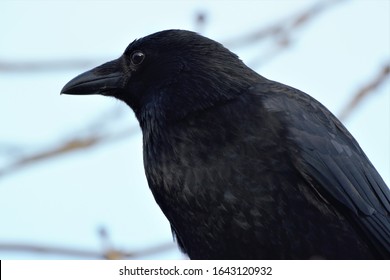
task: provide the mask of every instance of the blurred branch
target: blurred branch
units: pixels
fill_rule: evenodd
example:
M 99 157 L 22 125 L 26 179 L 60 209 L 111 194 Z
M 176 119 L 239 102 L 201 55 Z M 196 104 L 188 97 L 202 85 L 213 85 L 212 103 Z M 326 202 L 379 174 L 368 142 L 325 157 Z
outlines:
M 390 76 L 390 63 L 389 63 L 382 68 L 376 76 L 375 78 L 370 81 L 365 85 L 358 90 L 352 99 L 345 107 L 341 112 L 339 115 L 340 120 L 345 121 L 345 120 L 357 106 L 359 104 L 370 94 L 373 94 L 377 88 L 383 84 Z
M 43 150 L 31 155 L 26 155 L 22 156 L 16 160 L 12 163 L 0 169 L 0 177 L 8 174 L 22 168 L 34 163 L 49 159 L 75 151 L 90 148 L 98 145 L 107 143 L 129 137 L 133 135 L 139 131 L 137 127 L 133 127 L 122 131 L 111 134 L 104 135 L 98 134 L 93 134 L 82 138 L 80 137 L 76 137 L 65 142 L 56 147 L 49 149 Z
M 265 39 L 271 37 L 278 41 L 283 45 L 288 45 L 289 39 L 292 35 L 292 33 L 312 20 L 319 14 L 335 4 L 342 2 L 347 0 L 328 0 L 319 2 L 313 6 L 297 15 L 291 17 L 287 19 L 284 19 L 277 23 L 267 27 L 233 39 L 224 43 L 230 47 L 241 47 L 249 45 Z
M 101 252 L 92 250 L 88 250 L 76 249 L 54 246 L 39 245 L 25 244 L 19 242 L 17 243 L 0 243 L 0 251 L 14 251 L 20 252 L 62 255 L 64 256 L 81 258 L 92 259 L 134 259 L 141 258 L 166 251 L 170 250 L 175 248 L 176 246 L 173 242 L 171 243 L 163 244 L 138 251 L 134 251 L 130 252 L 126 251 L 111 249 L 107 251 Z
M 103 225 L 97 230 L 102 243 L 102 249 L 101 251 L 71 248 L 65 247 L 42 245 L 24 244 L 20 242 L 16 243 L 0 243 L 0 251 L 14 251 L 26 253 L 35 253 L 57 255 L 61 255 L 74 258 L 97 259 L 117 260 L 124 259 L 139 259 L 141 258 L 177 248 L 177 245 L 173 242 L 166 243 L 136 251 L 128 251 L 115 249 L 112 245 L 108 231 Z
M 206 12 L 202 11 L 198 11 L 196 14 L 195 19 L 195 24 L 194 29 L 197 33 L 201 34 L 204 33 L 205 28 L 208 20 L 208 16 Z
M 49 71 L 60 71 L 72 69 L 84 69 L 90 67 L 96 66 L 98 60 L 70 59 L 64 60 L 58 60 L 42 62 L 43 61 L 35 62 L 12 62 L 0 61 L 0 72 L 17 72 L 18 74 L 22 72 L 26 72 Z
M 252 45 L 256 43 L 265 41 L 267 39 L 273 40 L 273 44 L 268 51 L 262 51 L 260 55 L 252 61 L 247 64 L 251 67 L 255 69 L 266 62 L 271 60 L 278 55 L 284 50 L 291 46 L 294 41 L 293 38 L 296 32 L 319 16 L 319 14 L 325 11 L 329 8 L 345 0 L 320 1 L 308 9 L 286 19 L 280 21 L 265 28 L 260 29 L 224 43 L 230 47 L 242 47 Z

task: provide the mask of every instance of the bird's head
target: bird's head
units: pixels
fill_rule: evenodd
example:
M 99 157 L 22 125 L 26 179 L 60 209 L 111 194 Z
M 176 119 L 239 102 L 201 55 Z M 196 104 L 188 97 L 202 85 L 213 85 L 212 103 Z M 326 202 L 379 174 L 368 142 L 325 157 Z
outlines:
M 223 102 L 236 96 L 249 87 L 258 75 L 244 64 L 238 57 L 219 43 L 190 31 L 178 30 L 165 30 L 134 41 L 126 49 L 123 55 L 117 59 L 106 63 L 77 76 L 65 85 L 60 93 L 77 95 L 98 94 L 115 97 L 127 103 L 134 111 L 138 119 L 142 121 L 144 115 L 153 115 L 163 119 L 173 119 L 182 118 L 189 113 L 207 108 L 219 102 Z

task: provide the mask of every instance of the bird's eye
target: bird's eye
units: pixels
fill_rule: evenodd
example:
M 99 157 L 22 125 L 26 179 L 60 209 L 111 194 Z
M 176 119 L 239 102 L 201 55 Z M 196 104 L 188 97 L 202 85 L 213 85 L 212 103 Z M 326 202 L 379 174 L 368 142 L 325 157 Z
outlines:
M 131 60 L 134 65 L 138 65 L 142 63 L 145 57 L 145 54 L 143 52 L 139 51 L 135 51 L 131 56 Z

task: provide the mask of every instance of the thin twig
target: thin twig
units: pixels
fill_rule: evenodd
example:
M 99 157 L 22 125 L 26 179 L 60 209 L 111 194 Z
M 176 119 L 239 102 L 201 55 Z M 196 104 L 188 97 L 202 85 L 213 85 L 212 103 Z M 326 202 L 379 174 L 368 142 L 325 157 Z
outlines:
M 289 17 L 269 26 L 230 40 L 227 40 L 224 44 L 230 47 L 242 47 L 250 45 L 266 39 L 270 37 L 274 38 L 275 40 L 279 40 L 281 38 L 288 38 L 292 36 L 292 33 L 312 20 L 321 12 L 325 11 L 327 8 L 331 7 L 335 4 L 342 2 L 347 0 L 334 0 L 330 1 L 323 1 L 319 2 L 313 6 L 308 9 L 301 12 L 297 15 Z
M 43 245 L 36 245 L 19 242 L 15 243 L 0 243 L 0 251 L 8 251 L 30 253 L 37 253 L 44 254 L 59 255 L 76 258 L 95 259 L 134 259 L 141 258 L 173 249 L 177 246 L 173 242 L 159 245 L 137 251 L 130 251 L 117 250 L 111 249 L 110 251 L 102 252 L 97 251 L 93 250 L 72 248 L 55 246 Z
M 390 63 L 386 65 L 378 72 L 378 73 L 376 77 L 370 81 L 365 85 L 358 90 L 354 95 L 351 101 L 346 105 L 344 109 L 342 109 L 340 114 L 339 115 L 340 120 L 345 121 L 345 120 L 351 113 L 363 100 L 365 98 L 370 94 L 374 93 L 376 89 L 380 86 L 385 83 L 385 82 L 390 76 Z
M 98 59 L 92 59 L 88 60 L 84 59 L 68 59 L 64 60 L 53 60 L 44 62 L 42 61 L 17 62 L 0 61 L 0 73 L 3 72 L 11 73 L 14 72 L 19 74 L 23 72 L 30 73 L 28 72 L 47 71 L 61 71 L 75 69 L 87 69 L 85 68 L 96 66 Z
M 133 127 L 122 131 L 111 134 L 104 135 L 96 134 L 90 135 L 84 138 L 76 137 L 63 143 L 56 147 L 38 152 L 31 155 L 25 155 L 20 157 L 10 164 L 0 169 L 0 177 L 7 175 L 31 164 L 39 162 L 72 152 L 85 149 L 94 147 L 100 144 L 103 144 L 118 140 L 135 135 L 139 131 L 137 127 Z
M 267 27 L 263 28 L 226 42 L 225 45 L 232 47 L 240 47 L 254 45 L 260 42 L 263 42 L 267 39 L 273 40 L 273 44 L 268 49 L 268 51 L 262 51 L 258 56 L 247 63 L 251 68 L 255 69 L 277 57 L 280 53 L 290 47 L 296 40 L 294 36 L 299 30 L 318 17 L 318 15 L 336 4 L 347 0 L 335 0 L 331 1 L 322 1 L 296 15 L 280 21 Z

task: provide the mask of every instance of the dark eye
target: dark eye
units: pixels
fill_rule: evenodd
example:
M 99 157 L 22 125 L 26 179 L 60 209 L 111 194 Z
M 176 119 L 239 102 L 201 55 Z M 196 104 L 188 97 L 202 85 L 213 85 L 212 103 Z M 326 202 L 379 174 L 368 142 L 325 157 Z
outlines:
M 135 51 L 131 56 L 131 61 L 134 65 L 138 65 L 142 63 L 145 57 L 145 54 L 143 52 L 139 51 Z

